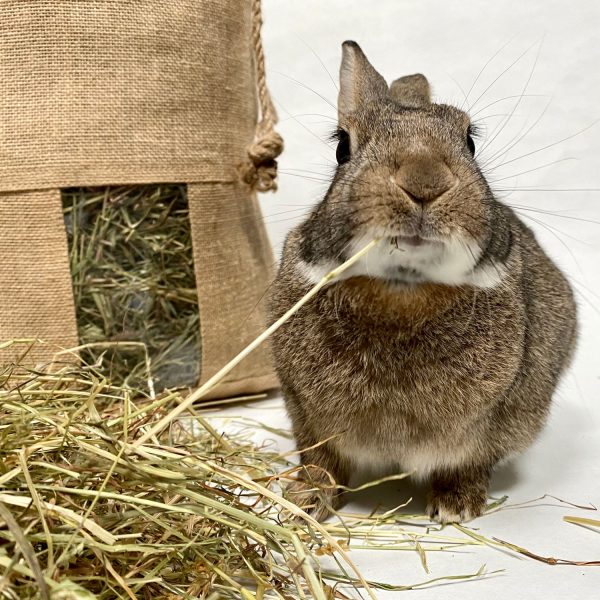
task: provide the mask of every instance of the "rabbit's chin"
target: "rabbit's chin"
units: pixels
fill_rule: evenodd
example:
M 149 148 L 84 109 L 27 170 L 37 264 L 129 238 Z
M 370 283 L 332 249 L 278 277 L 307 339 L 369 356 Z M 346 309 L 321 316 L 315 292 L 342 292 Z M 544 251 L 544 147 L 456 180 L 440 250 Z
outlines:
M 416 235 L 409 236 L 397 235 L 384 237 L 380 243 L 341 275 L 338 280 L 359 276 L 364 276 L 381 279 L 400 285 L 411 285 L 428 282 L 454 286 L 467 285 L 484 289 L 498 286 L 507 272 L 504 265 L 490 260 L 481 261 L 481 247 L 470 239 L 453 236 L 442 238 L 426 238 Z M 340 264 L 330 260 L 325 260 L 314 264 L 301 263 L 300 268 L 302 275 L 312 283 L 316 283 L 330 271 Z M 356 236 L 348 246 L 345 255 L 349 257 L 356 253 L 375 237 L 381 237 L 375 231 L 371 235 Z

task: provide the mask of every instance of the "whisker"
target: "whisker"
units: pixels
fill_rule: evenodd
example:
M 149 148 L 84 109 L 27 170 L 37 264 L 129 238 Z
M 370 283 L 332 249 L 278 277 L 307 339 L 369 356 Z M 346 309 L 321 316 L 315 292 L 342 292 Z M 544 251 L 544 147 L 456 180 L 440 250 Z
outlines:
M 329 144 L 320 136 L 314 132 L 298 119 L 293 116 L 284 106 L 279 103 L 278 102 L 278 106 L 288 115 L 288 117 L 292 119 L 321 143 L 325 145 L 331 151 Z M 326 158 L 322 156 L 322 158 Z
M 300 117 L 306 117 L 317 116 L 326 119 L 327 121 L 331 121 L 337 123 L 337 118 L 332 117 L 328 115 L 324 115 L 319 113 L 301 113 L 293 115 L 291 113 L 286 119 L 280 119 L 280 122 L 285 122 L 286 120 L 299 118 Z
M 303 38 L 299 38 L 302 43 L 306 46 L 317 59 L 327 74 L 336 92 L 340 90 L 339 89 L 337 83 L 321 58 L 311 46 Z
M 516 187 L 514 188 L 500 188 L 501 191 L 508 191 L 531 192 L 600 192 L 600 188 L 547 188 L 525 187 Z
M 302 82 L 282 72 L 278 71 L 272 71 L 272 73 L 279 75 L 286 78 L 296 84 L 309 91 L 317 96 L 326 103 L 337 112 L 337 107 L 333 104 L 324 96 L 315 90 L 311 88 Z
M 530 156 L 555 146 L 563 142 L 567 141 L 576 137 L 587 131 L 600 122 L 600 118 L 596 119 L 590 124 L 584 128 L 568 136 L 530 152 L 524 154 L 504 162 L 500 166 L 504 166 L 512 163 L 523 158 Z
M 516 38 L 517 35 L 513 36 L 492 55 L 485 63 L 478 73 L 468 91 L 465 97 L 465 101 L 467 101 L 471 93 L 485 70 L 502 51 Z M 461 110 L 464 105 L 465 104 L 461 105 Z
M 467 95 L 463 88 L 457 79 L 449 73 L 446 74 L 452 79 L 452 80 L 458 88 L 463 96 L 463 103 L 461 106 L 468 102 L 468 100 Z M 468 113 L 468 109 L 467 107 L 467 111 Z
M 521 209 L 514 209 L 516 213 L 523 217 L 533 221 L 547 229 L 549 232 L 557 232 L 573 240 L 582 243 L 586 243 L 582 241 L 582 240 L 571 235 L 534 217 L 530 215 L 522 214 L 520 212 Z M 571 252 L 571 250 L 560 237 L 559 237 L 554 233 L 553 234 L 563 245 L 569 252 L 574 259 L 574 257 Z
M 555 217 L 573 220 L 595 224 L 599 224 L 600 226 L 600 221 L 567 215 L 557 213 L 553 211 L 544 210 L 521 206 L 507 203 L 510 207 L 514 209 L 523 210 L 544 214 Z
M 530 83 L 538 63 L 543 40 L 539 42 L 538 49 L 531 69 L 523 88 L 521 94 L 514 105 L 508 117 L 504 121 L 496 133 L 492 133 L 492 138 L 486 141 L 482 150 L 485 150 L 500 134 L 513 116 L 523 99 L 523 95 L 526 91 Z
M 535 97 L 544 98 L 548 98 L 548 94 L 520 94 L 507 96 L 496 100 L 490 103 L 471 115 L 470 115 L 473 120 L 479 114 L 488 108 L 502 102 L 513 99 L 521 97 L 526 98 L 537 98 Z
M 487 160 L 487 164 L 493 164 L 496 160 L 505 158 L 510 151 L 518 144 L 522 142 L 541 121 L 551 105 L 552 99 L 550 99 L 540 114 L 536 119 L 532 125 L 528 127 L 524 134 L 522 133 L 527 125 L 525 125 L 511 141 L 496 152 Z
M 560 159 L 543 164 L 527 170 L 505 176 L 494 180 L 489 182 L 491 186 L 492 185 L 497 182 L 503 181 L 526 174 L 534 172 L 548 167 L 559 163 L 571 161 L 576 160 L 575 157 L 566 157 L 561 159 Z M 493 168 L 496 169 L 504 165 L 499 165 Z
M 537 42 L 530 46 L 516 59 L 493 80 L 477 98 L 473 104 L 472 103 L 472 108 L 474 108 L 484 95 L 494 86 L 496 82 L 500 79 L 507 73 L 527 54 L 534 48 Z

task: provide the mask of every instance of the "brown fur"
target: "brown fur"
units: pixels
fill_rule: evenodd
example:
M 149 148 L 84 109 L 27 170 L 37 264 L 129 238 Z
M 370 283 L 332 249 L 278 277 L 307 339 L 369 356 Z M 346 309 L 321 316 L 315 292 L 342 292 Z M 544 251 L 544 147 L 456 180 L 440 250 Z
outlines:
M 392 470 L 421 465 L 433 482 L 428 509 L 431 516 L 441 521 L 467 520 L 480 515 L 484 507 L 490 475 L 496 463 L 528 448 L 545 423 L 555 387 L 572 354 L 576 338 L 575 304 L 567 281 L 511 210 L 496 201 L 463 143 L 469 118 L 455 109 L 428 104 L 423 109 L 412 109 L 430 98 L 420 76 L 407 96 L 408 112 L 401 106 L 401 85 L 391 101 L 381 96 L 381 80 L 357 46 L 345 46 L 346 62 L 342 67 L 341 107 L 350 112 L 340 115 L 340 124 L 350 129 L 354 155 L 348 164 L 340 166 L 328 194 L 306 222 L 289 234 L 271 299 L 272 319 L 279 317 L 311 288 L 305 268 L 326 261 L 342 262 L 348 242 L 369 227 L 403 227 L 408 234 L 451 236 L 465 231 L 481 250 L 474 271 L 487 263 L 503 271 L 499 284 L 489 287 L 428 281 L 426 275 L 399 272 L 398 278 L 355 276 L 329 285 L 274 335 L 274 355 L 298 447 L 306 448 L 333 436 L 330 441 L 302 454 L 303 477 L 293 490 L 299 502 L 323 519 L 341 500 L 332 485 L 314 493 L 314 484 L 327 484 L 326 471 L 342 486 L 362 463 L 372 463 Z M 404 182 L 398 188 L 390 178 Z

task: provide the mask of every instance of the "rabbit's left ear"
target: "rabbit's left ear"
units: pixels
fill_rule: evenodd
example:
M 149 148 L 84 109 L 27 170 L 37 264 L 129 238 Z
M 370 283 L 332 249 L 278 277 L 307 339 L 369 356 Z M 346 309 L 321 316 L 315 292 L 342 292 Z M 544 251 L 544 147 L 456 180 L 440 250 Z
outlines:
M 353 41 L 347 41 L 342 44 L 342 60 L 340 70 L 340 89 L 338 99 L 338 115 L 341 127 L 347 118 L 368 103 L 384 98 L 388 95 L 388 86 L 384 79 L 369 62 L 358 44 Z
M 390 87 L 389 96 L 394 100 L 403 106 L 413 108 L 423 107 L 431 103 L 431 93 L 428 81 L 422 74 L 416 74 L 405 76 L 398 79 L 393 82 Z

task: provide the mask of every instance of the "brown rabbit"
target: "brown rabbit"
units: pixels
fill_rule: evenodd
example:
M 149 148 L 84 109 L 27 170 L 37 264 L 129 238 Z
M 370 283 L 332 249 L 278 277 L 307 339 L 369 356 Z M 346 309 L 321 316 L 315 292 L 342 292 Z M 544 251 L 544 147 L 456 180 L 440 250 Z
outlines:
M 321 520 L 339 503 L 339 496 L 330 484 L 317 493 L 314 484 L 327 484 L 329 473 L 339 485 L 347 484 L 352 471 L 366 464 L 415 473 L 431 479 L 428 515 L 441 522 L 467 521 L 483 513 L 490 476 L 495 465 L 527 448 L 544 426 L 557 382 L 569 363 L 576 342 L 576 308 L 569 284 L 512 210 L 495 199 L 474 158 L 474 145 L 469 115 L 451 106 L 431 103 L 428 82 L 421 74 L 400 78 L 389 87 L 355 42 L 344 42 L 340 75 L 338 168 L 326 196 L 301 225 L 289 233 L 271 299 L 271 318 L 280 317 L 326 273 L 376 236 L 384 239 L 347 273 L 321 291 L 274 335 L 274 355 L 298 448 L 311 448 L 302 454 L 302 479 L 293 487 L 299 501 Z

